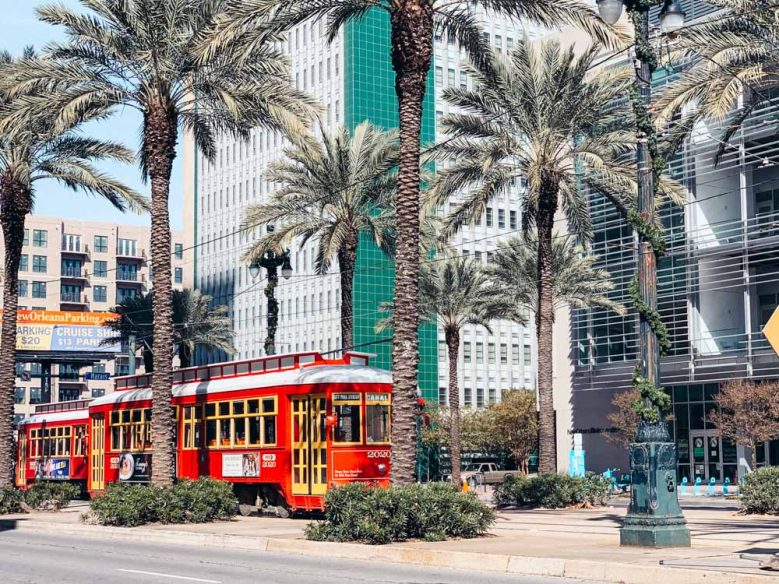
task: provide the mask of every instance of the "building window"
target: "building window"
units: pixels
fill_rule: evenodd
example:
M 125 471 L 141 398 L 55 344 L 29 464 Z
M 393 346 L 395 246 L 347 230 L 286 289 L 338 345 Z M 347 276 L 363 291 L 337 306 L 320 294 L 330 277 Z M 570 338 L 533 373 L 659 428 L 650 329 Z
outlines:
M 14 392 L 14 404 L 24 404 L 26 400 L 26 391 L 24 387 L 15 387 Z
M 24 280 L 19 280 L 18 283 L 18 296 L 21 297 L 27 297 L 28 293 L 28 282 Z
M 174 282 L 180 285 L 183 281 L 183 268 L 175 268 L 174 271 Z
M 524 353 L 523 357 L 525 366 L 526 365 L 530 365 L 531 361 L 531 349 L 530 345 L 524 345 Z
M 467 72 L 461 70 L 460 75 L 460 88 L 463 89 L 467 89 Z
M 443 71 L 442 67 L 435 66 L 435 84 L 440 87 L 443 83 Z
M 61 301 L 69 303 L 80 303 L 82 299 L 81 298 L 82 287 L 75 285 L 69 285 L 61 284 Z
M 498 209 L 498 228 L 503 229 L 505 228 L 505 210 L 503 209 Z
M 92 365 L 91 369 L 92 373 L 105 373 L 106 371 L 106 365 L 103 363 L 97 363 Z
M 438 387 L 438 401 L 439 405 L 444 406 L 448 406 L 448 392 L 446 387 Z
M 101 253 L 108 253 L 108 236 L 104 236 L 96 235 L 94 238 L 94 251 Z
M 47 273 L 47 256 L 33 255 L 33 273 Z
M 517 344 L 512 344 L 512 364 L 515 365 L 520 365 L 520 356 L 519 345 Z
M 477 388 L 476 391 L 476 408 L 480 408 L 484 407 L 484 392 L 483 388 Z
M 123 239 L 119 238 L 117 246 L 117 255 L 129 257 L 136 257 L 136 240 L 127 239 Z
M 23 244 L 24 246 L 28 246 L 29 244 L 29 229 L 24 229 Z
M 477 342 L 476 345 L 476 359 L 477 363 L 479 363 L 483 362 L 484 358 L 484 347 L 482 342 Z
M 29 269 L 29 255 L 27 254 L 22 254 L 20 257 L 19 271 L 23 272 L 27 272 Z
M 463 398 L 464 404 L 467 408 L 468 407 L 472 406 L 472 392 L 471 388 L 467 387 L 466 386 L 463 390 Z
M 41 404 L 41 388 L 30 388 L 30 397 L 29 404 Z
M 517 212 L 514 210 L 510 210 L 509 213 L 509 226 L 511 230 L 516 230 L 517 228 Z
M 45 299 L 47 297 L 46 286 L 46 282 L 32 282 L 32 298 L 41 298 Z
M 117 280 L 128 281 L 137 281 L 138 277 L 137 272 L 138 268 L 137 264 L 133 263 L 117 263 Z
M 107 261 L 103 260 L 96 260 L 93 262 L 94 270 L 94 276 L 103 278 L 107 277 Z
M 486 226 L 488 227 L 492 227 L 493 225 L 493 210 L 491 207 L 487 207 L 486 210 Z
M 496 390 L 494 387 L 490 387 L 489 390 L 489 403 L 492 404 L 496 403 L 497 399 L 496 398 Z
M 59 387 L 59 402 L 75 401 L 79 399 L 80 395 L 80 391 L 76 388 L 67 388 Z
M 451 87 L 455 86 L 455 70 L 449 67 L 448 71 L 447 84 Z
M 93 286 L 93 297 L 94 301 L 99 302 L 107 302 L 107 286 Z
M 496 361 L 496 350 L 495 343 L 488 343 L 488 362 L 493 365 Z
M 183 244 L 179 243 L 176 243 L 174 247 L 174 254 L 176 259 L 183 259 Z
M 134 288 L 127 288 L 117 287 L 117 303 L 120 303 L 127 299 L 135 298 L 138 294 L 138 291 Z
M 47 247 L 48 234 L 47 230 L 42 230 L 35 229 L 33 232 L 33 247 Z
M 508 345 L 506 344 L 501 343 L 500 348 L 500 358 L 501 364 L 508 364 Z
M 99 388 L 93 388 L 91 391 L 92 398 L 104 397 L 105 393 L 105 389 Z
M 81 252 L 81 236 L 72 234 L 63 234 L 62 239 L 62 251 Z
M 463 343 L 463 362 L 466 363 L 471 363 L 471 342 L 467 341 Z
M 447 355 L 447 349 L 446 342 L 444 341 L 439 341 L 438 344 L 438 358 L 440 362 L 442 362 L 446 361 Z

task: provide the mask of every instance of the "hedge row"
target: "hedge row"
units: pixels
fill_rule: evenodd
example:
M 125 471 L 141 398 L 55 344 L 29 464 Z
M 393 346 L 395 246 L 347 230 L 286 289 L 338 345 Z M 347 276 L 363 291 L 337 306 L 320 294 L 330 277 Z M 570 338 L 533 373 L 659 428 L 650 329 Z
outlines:
M 329 490 L 325 498 L 325 521 L 310 524 L 306 529 L 306 538 L 311 540 L 343 542 L 359 542 L 371 544 L 382 544 L 416 538 L 432 541 L 441 541 L 450 537 L 471 538 L 485 534 L 495 520 L 494 512 L 472 494 L 460 493 L 451 484 L 443 483 L 385 488 L 374 488 L 356 483 Z
M 169 487 L 160 487 L 152 485 L 133 485 L 117 483 L 109 485 L 105 494 L 93 500 L 88 511 L 83 517 L 84 521 L 104 525 L 132 527 L 149 523 L 201 523 L 229 519 L 236 514 L 238 502 L 229 483 L 202 476 L 194 481 L 182 480 Z
M 58 510 L 65 506 L 73 499 L 78 497 L 81 491 L 79 487 L 70 483 L 48 482 L 37 482 L 31 488 L 25 491 L 18 490 L 12 486 L 7 486 L 0 490 L 0 514 L 18 513 L 23 511 L 23 503 L 36 510 Z
M 511 475 L 507 476 L 505 481 L 496 487 L 493 495 L 495 504 L 499 507 L 515 506 L 520 507 L 561 508 L 575 506 L 583 507 L 604 505 L 611 494 L 611 485 L 609 480 L 601 475 L 589 473 L 583 477 L 572 477 L 561 474 L 547 474 L 530 478 Z

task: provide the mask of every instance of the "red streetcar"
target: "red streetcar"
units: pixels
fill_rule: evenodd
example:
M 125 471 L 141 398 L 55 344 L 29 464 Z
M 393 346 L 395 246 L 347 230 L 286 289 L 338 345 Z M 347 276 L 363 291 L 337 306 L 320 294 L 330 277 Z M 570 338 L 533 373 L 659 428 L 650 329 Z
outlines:
M 309 352 L 181 369 L 174 373 L 173 404 L 176 408 L 177 448 L 177 477 L 195 478 L 205 475 L 232 482 L 241 503 L 277 507 L 291 511 L 323 509 L 323 497 L 329 485 L 360 481 L 385 486 L 389 485 L 390 457 L 391 375 L 386 371 L 368 366 L 368 355 L 348 352 L 340 359 L 324 359 L 319 353 Z M 91 494 L 102 492 L 110 482 L 150 482 L 154 452 L 151 437 L 151 375 L 116 378 L 114 393 L 95 399 L 89 405 L 89 466 L 88 489 Z
M 19 422 L 16 476 L 16 485 L 22 489 L 27 489 L 36 481 L 46 480 L 71 481 L 86 487 L 88 467 L 88 444 L 89 400 L 84 400 L 37 406 L 35 414 L 28 418 Z

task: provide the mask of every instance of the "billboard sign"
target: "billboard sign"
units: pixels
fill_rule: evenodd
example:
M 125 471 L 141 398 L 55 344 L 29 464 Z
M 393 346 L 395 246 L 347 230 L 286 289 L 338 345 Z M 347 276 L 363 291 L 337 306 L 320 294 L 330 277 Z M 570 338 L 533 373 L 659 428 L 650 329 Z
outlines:
M 232 454 L 223 453 L 222 458 L 222 475 L 225 477 L 260 477 L 259 453 L 255 452 L 254 453 Z
M 121 349 L 119 342 L 104 346 L 103 341 L 115 334 L 105 323 L 118 317 L 113 313 L 78 312 L 31 310 L 18 310 L 17 315 L 17 351 L 79 352 L 118 353 Z
M 118 463 L 119 479 L 122 482 L 149 482 L 151 478 L 151 454 L 123 453 L 119 457 Z
M 70 460 L 67 458 L 45 458 L 38 461 L 35 474 L 36 479 L 67 480 L 70 478 Z

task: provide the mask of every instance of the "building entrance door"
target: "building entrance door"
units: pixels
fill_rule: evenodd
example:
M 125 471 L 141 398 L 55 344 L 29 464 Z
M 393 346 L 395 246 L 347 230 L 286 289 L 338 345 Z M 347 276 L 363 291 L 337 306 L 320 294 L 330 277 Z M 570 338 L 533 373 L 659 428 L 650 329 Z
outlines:
M 723 479 L 722 448 L 722 440 L 717 431 L 709 430 L 702 431 L 690 431 L 690 447 L 692 466 L 692 477 L 693 481 L 699 477 L 702 483 L 707 483 L 711 478 L 715 479 L 717 483 L 722 483 Z

